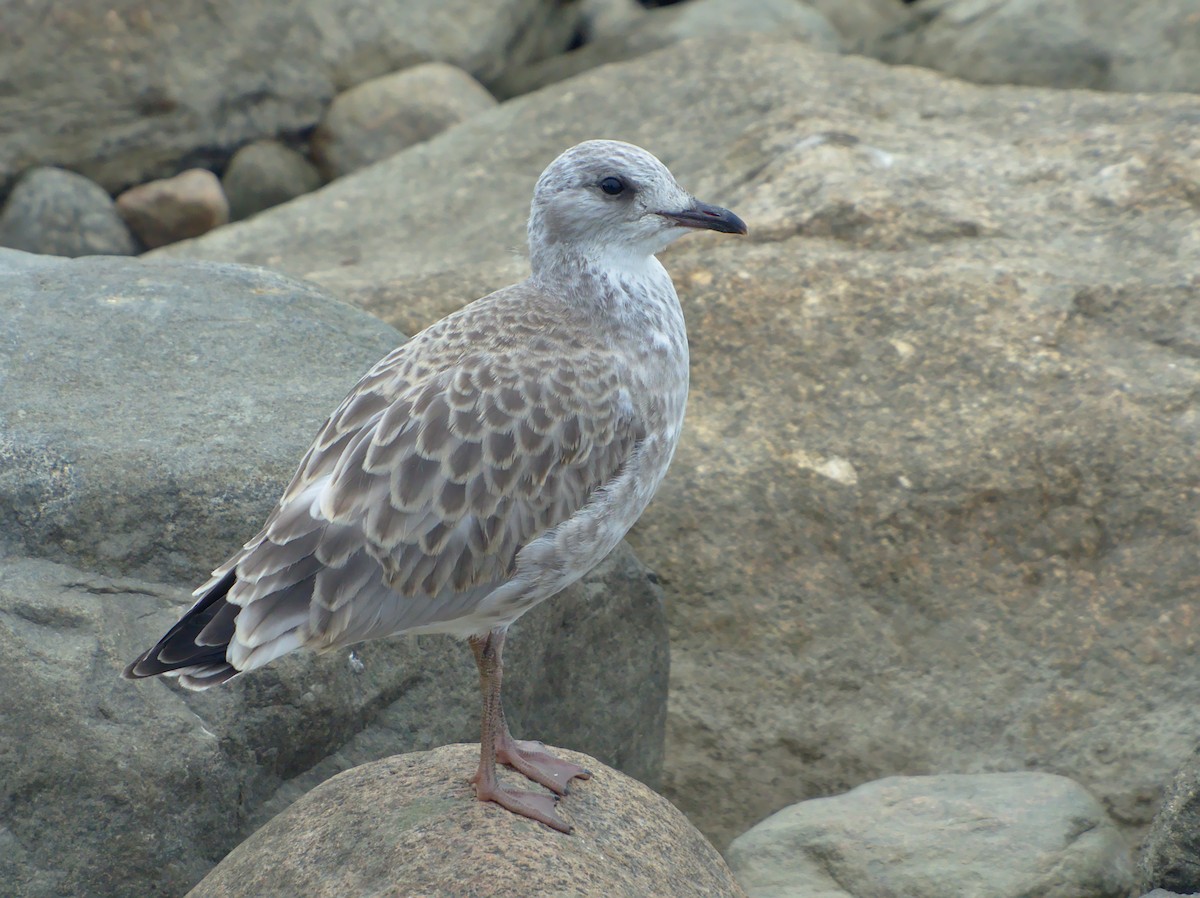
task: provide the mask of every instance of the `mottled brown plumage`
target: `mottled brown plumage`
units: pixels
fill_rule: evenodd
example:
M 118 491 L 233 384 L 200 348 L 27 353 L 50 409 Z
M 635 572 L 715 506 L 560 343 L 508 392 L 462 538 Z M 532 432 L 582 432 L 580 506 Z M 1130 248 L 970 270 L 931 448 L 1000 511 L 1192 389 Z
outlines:
M 500 657 L 504 631 L 518 616 L 585 574 L 612 549 L 641 514 L 667 469 L 678 440 L 687 392 L 687 344 L 682 315 L 670 278 L 653 254 L 690 227 L 745 232 L 733 214 L 698 203 L 681 189 L 661 163 L 636 146 L 593 140 L 561 155 L 537 182 L 529 227 L 533 274 L 528 280 L 476 301 L 425 330 L 375 364 L 328 419 L 259 534 L 216 570 L 179 623 L 126 669 L 126 677 L 175 676 L 188 688 L 205 689 L 302 646 L 319 651 L 396 633 L 445 632 L 471 639 L 485 694 L 484 749 L 476 785 L 479 795 L 563 830 L 566 826 L 538 796 L 499 791 L 490 754 L 560 793 L 581 771 L 509 736 L 499 701 Z

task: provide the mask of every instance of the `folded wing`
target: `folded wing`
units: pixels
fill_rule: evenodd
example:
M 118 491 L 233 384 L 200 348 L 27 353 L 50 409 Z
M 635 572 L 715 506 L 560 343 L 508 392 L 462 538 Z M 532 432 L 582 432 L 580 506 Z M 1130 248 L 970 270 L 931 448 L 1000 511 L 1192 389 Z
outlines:
M 262 531 L 197 590 L 198 601 L 161 642 L 128 667 L 127 676 L 178 675 L 186 685 L 203 689 L 301 646 L 323 649 L 413 629 L 431 630 L 469 617 L 482 598 L 511 576 L 518 551 L 528 542 L 584 509 L 593 493 L 616 476 L 643 435 L 617 370 L 602 351 L 585 352 L 543 336 L 524 348 L 518 363 L 507 353 L 460 351 L 450 357 L 429 358 L 419 340 L 398 348 L 366 374 L 322 428 Z

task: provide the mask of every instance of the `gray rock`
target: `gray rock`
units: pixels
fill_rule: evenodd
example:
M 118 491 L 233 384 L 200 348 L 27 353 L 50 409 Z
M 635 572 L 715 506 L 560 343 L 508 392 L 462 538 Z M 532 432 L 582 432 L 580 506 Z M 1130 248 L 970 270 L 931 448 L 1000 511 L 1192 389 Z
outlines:
M 646 8 L 636 0 L 584 0 L 581 4 L 581 20 L 579 24 L 579 36 L 583 43 L 589 43 L 603 38 L 617 36 L 626 32 L 638 20 L 646 15 Z
M 180 894 L 257 824 L 339 769 L 389 754 L 478 737 L 478 682 L 469 654 L 459 642 L 431 637 L 385 640 L 326 656 L 297 655 L 218 690 L 188 694 L 159 681 L 133 685 L 118 679 L 122 665 L 164 631 L 189 601 L 188 589 L 260 524 L 320 422 L 363 370 L 402 339 L 393 329 L 302 284 L 262 270 L 223 265 L 93 258 L 69 261 L 0 250 L 0 654 L 0 679 L 15 686 L 0 692 L 0 878 L 16 896 Z M 661 593 L 625 547 L 559 598 L 524 616 L 512 630 L 505 687 L 514 731 L 582 749 L 653 785 L 660 780 L 669 653 Z
M 115 193 L 133 184 L 172 175 L 185 165 L 211 166 L 253 139 L 299 133 L 313 126 L 335 94 L 362 81 L 431 59 L 452 63 L 485 80 L 567 46 L 580 18 L 577 5 L 550 0 L 307 0 L 282 5 L 272 0 L 178 0 L 149 9 L 139 0 L 77 0 L 66 7 L 52 0 L 6 5 L 0 52 L 0 188 L 34 164 L 58 164 L 80 172 Z
M 1132 4 L 1118 0 L 921 0 L 911 6 L 912 18 L 873 45 L 872 52 L 888 62 L 928 66 L 971 81 L 1124 91 L 1200 91 L 1200 42 L 1195 39 L 1200 8 L 1194 1 L 1154 0 Z
M 1163 889 L 1155 889 L 1152 891 L 1144 894 L 1140 898 L 1196 898 L 1200 893 L 1191 893 L 1185 896 L 1175 892 L 1171 892 Z
M 576 828 L 569 838 L 491 805 L 479 804 L 460 773 L 478 763 L 474 746 L 452 745 L 433 751 L 394 757 L 348 771 L 312 791 L 241 844 L 189 894 L 189 898 L 251 898 L 271 894 L 325 898 L 386 895 L 551 898 L 745 898 L 722 859 L 685 818 L 663 798 L 581 753 L 565 753 L 565 757 L 594 771 L 592 780 L 575 784 L 558 807 Z
M 750 225 L 749 241 L 686 238 L 664 254 L 689 320 L 693 382 L 686 429 L 670 475 L 629 541 L 664 581 L 674 637 L 665 790 L 718 846 L 781 806 L 901 771 L 1035 769 L 1068 774 L 1097 796 L 1116 821 L 1138 836 L 1154 815 L 1162 788 L 1200 733 L 1200 659 L 1187 645 L 1200 566 L 1197 541 L 1200 339 L 1195 273 L 1200 98 L 975 86 L 929 72 L 737 36 L 678 46 L 544 89 L 258 218 L 154 254 L 265 262 L 317 282 L 409 331 L 522 274 L 526 207 L 537 173 L 562 149 L 597 132 L 652 148 L 692 192 L 735 209 Z
M 0 250 L 0 424 L 0 546 L 108 573 L 187 583 L 204 575 L 262 522 L 320 424 L 362 372 L 404 338 L 374 318 L 329 299 L 317 289 L 266 271 L 237 266 L 92 258 L 71 262 Z
M 321 187 L 322 179 L 315 166 L 299 152 L 275 140 L 259 140 L 239 149 L 230 160 L 221 179 L 222 188 L 228 200 L 231 220 L 241 220 Z
M 432 137 L 451 126 L 494 107 L 497 101 L 481 84 L 461 69 L 442 63 L 428 63 L 365 82 L 336 97 L 312 137 L 312 153 L 325 178 L 331 180 L 388 157 L 403 149 Z
M 0 678 L 15 687 L 0 691 L 0 801 L 6 810 L 0 841 L 0 874 L 12 898 L 48 898 L 61 895 L 132 896 L 181 894 L 257 826 L 311 787 L 344 768 L 392 754 L 478 738 L 478 680 L 465 645 L 444 637 L 399 638 L 364 644 L 352 653 L 298 654 L 212 692 L 189 693 L 158 681 L 135 685 L 118 678 L 124 664 L 165 630 L 191 599 L 184 588 L 128 578 L 109 578 L 49 562 L 9 556 L 0 560 Z M 519 620 L 506 647 L 506 700 L 515 733 L 579 747 L 641 779 L 656 782 L 661 759 L 668 659 L 662 598 L 627 548 L 622 548 L 583 581 Z M 464 785 L 474 767 L 464 762 L 450 780 Z
M 40 167 L 27 171 L 15 185 L 0 213 L 0 245 L 29 252 L 74 257 L 89 255 L 133 255 L 136 251 L 134 240 L 117 211 L 112 199 L 103 188 L 81 175 L 58 168 Z
M 967 80 L 992 84 L 1018 84 L 1063 88 L 1108 89 L 1113 61 L 1107 49 L 1088 35 L 1084 17 L 1091 15 L 1069 0 L 1004 0 L 936 0 L 928 4 L 915 4 L 908 25 L 895 31 L 877 47 L 879 57 L 893 63 L 919 65 L 937 69 Z
M 47 898 L 64 895 L 124 896 L 179 893 L 218 859 L 225 847 L 237 841 L 244 801 L 270 782 L 270 767 L 260 770 L 245 745 L 233 745 L 168 688 L 140 690 L 119 679 L 121 661 L 164 619 L 168 596 L 181 604 L 186 593 L 157 584 L 131 580 L 114 581 L 62 565 L 7 556 L 0 561 L 0 676 L 13 687 L 0 691 L 0 792 L 8 845 L 0 855 L 5 894 L 18 898 Z M 265 708 L 250 718 L 268 722 L 272 714 Z
M 142 184 L 125 191 L 117 197 L 116 204 L 120 215 L 146 247 L 153 248 L 201 235 L 229 221 L 230 210 L 220 182 L 212 172 L 204 169 L 190 169 L 170 178 Z
M 1155 817 L 1143 843 L 1138 866 L 1140 885 L 1144 891 L 1159 888 L 1185 894 L 1200 892 L 1200 750 L 1192 754 L 1176 773 L 1164 796 L 1161 808 Z
M 602 37 L 574 51 L 525 68 L 513 69 L 504 77 L 488 84 L 501 99 L 517 96 L 566 79 L 599 66 L 636 57 L 688 39 L 736 34 L 754 34 L 801 41 L 818 49 L 840 53 L 841 42 L 837 32 L 819 12 L 797 0 L 689 0 L 630 19 L 625 30 L 607 37 Z
M 1030 773 L 894 777 L 862 785 L 843 795 L 806 801 L 781 810 L 734 840 L 726 855 L 748 898 L 847 898 L 870 895 L 920 896 L 924 898 L 1017 898 L 1034 895 L 1044 898 L 1127 898 L 1133 881 L 1128 845 L 1098 802 L 1077 784 L 1063 777 Z

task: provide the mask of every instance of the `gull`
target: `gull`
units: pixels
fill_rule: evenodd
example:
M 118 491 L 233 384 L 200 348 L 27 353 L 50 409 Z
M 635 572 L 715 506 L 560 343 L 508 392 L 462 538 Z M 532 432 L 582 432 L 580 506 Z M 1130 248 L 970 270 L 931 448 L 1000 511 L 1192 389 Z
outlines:
M 748 228 L 733 212 L 695 200 L 653 154 L 625 142 L 592 139 L 568 149 L 551 163 L 536 182 L 528 225 L 531 277 L 470 303 L 399 346 L 367 372 L 324 424 L 259 533 L 213 572 L 179 622 L 123 671 L 129 680 L 166 675 L 192 690 L 204 690 L 301 648 L 323 651 L 396 634 L 447 633 L 467 640 L 477 664 L 483 698 L 480 765 L 471 780 L 478 797 L 567 834 L 572 830 L 555 809 L 573 778 L 588 779 L 588 770 L 553 756 L 541 743 L 517 740 L 511 734 L 501 704 L 502 652 L 507 629 L 519 616 L 582 577 L 615 547 L 644 511 L 666 473 L 680 437 L 688 391 L 688 347 L 684 318 L 671 278 L 655 255 L 690 230 L 745 234 Z M 499 761 L 554 793 L 504 789 L 495 776 Z

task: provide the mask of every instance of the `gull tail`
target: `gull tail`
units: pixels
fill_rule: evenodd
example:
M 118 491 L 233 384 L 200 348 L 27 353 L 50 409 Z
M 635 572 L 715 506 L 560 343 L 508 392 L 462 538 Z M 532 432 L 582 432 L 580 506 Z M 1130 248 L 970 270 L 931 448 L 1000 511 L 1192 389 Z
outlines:
M 123 675 L 126 679 L 139 679 L 163 675 L 179 678 L 181 685 L 194 690 L 202 690 L 222 683 L 241 673 L 226 658 L 229 643 L 234 637 L 236 616 L 243 609 L 225 600 L 236 579 L 236 571 L 231 570 L 194 604 L 172 628 L 153 646 L 125 668 Z

